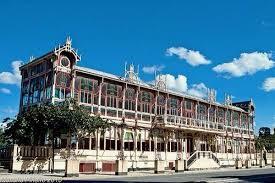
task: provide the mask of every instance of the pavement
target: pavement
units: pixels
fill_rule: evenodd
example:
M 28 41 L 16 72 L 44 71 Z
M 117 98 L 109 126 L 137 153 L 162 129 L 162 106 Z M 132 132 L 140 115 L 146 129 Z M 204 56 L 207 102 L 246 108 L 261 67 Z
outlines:
M 116 176 L 112 174 L 82 174 L 78 177 L 67 178 L 62 176 L 65 174 L 11 174 L 7 173 L 5 174 L 0 174 L 0 182 L 69 182 L 79 182 L 83 183 L 90 182 L 130 182 L 207 182 L 211 183 L 230 182 L 253 182 L 258 183 L 271 182 L 275 182 L 275 168 L 269 167 L 261 168 L 256 167 L 249 169 L 243 169 L 225 168 L 213 170 L 189 171 L 184 172 L 180 173 L 176 173 L 173 171 L 168 171 L 163 174 L 154 174 L 153 171 L 147 171 L 129 172 L 127 176 Z

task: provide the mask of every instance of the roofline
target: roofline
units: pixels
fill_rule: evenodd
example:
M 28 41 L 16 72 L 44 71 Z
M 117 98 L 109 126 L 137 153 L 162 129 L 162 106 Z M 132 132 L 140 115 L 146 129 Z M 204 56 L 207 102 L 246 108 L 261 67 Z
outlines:
M 22 66 L 19 67 L 19 70 L 21 70 L 28 66 L 32 64 L 36 64 L 35 63 L 40 61 L 46 57 L 50 56 L 50 55 L 54 54 L 54 51 L 51 51 L 47 53 L 37 58 L 36 58 L 33 60 L 27 63 L 22 65 Z
M 114 75 L 116 78 L 111 77 L 102 75 L 102 74 L 86 71 L 83 67 L 75 66 L 73 70 L 76 71 L 96 76 L 105 78 L 110 79 L 121 82 L 125 82 L 127 84 L 136 85 L 134 86 L 141 87 L 159 92 L 165 92 L 165 93 L 179 97 L 182 97 L 199 101 L 200 102 L 206 103 L 212 105 L 210 104 L 217 106 L 222 106 L 222 107 L 234 110 L 241 112 L 248 113 L 248 112 L 236 106 L 230 106 L 219 103 L 218 102 L 210 103 L 207 100 L 197 97 L 186 94 L 187 93 L 182 94 L 175 91 L 169 90 L 163 91 L 153 87 L 152 88 L 149 84 L 148 86 L 141 84 L 129 82 L 123 77 L 118 76 Z M 101 71 L 98 71 L 103 73 L 110 74 L 105 72 Z M 96 69 L 95 71 L 97 71 Z M 111 74 L 112 75 L 114 74 Z M 121 79 L 118 79 L 119 78 Z

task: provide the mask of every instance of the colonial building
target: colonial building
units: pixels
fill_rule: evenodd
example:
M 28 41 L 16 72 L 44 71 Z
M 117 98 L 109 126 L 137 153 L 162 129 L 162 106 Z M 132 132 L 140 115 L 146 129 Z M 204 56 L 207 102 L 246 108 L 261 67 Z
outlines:
M 30 106 L 45 103 L 58 103 L 67 98 L 74 98 L 93 115 L 98 115 L 118 125 L 112 127 L 103 134 L 98 132 L 94 135 L 69 142 L 66 134 L 62 134 L 59 145 L 60 149 L 56 151 L 56 161 L 62 158 L 58 155 L 69 145 L 73 146 L 80 162 L 80 170 L 88 169 L 92 170 L 96 168 L 106 172 L 112 170 L 113 163 L 116 159 L 123 158 L 128 160 L 128 167 L 133 169 L 152 168 L 154 159 L 165 160 L 166 166 L 172 168 L 176 159 L 187 159 L 187 168 L 201 168 L 202 163 L 196 163 L 200 158 L 208 156 L 209 162 L 204 166 L 214 167 L 233 165 L 235 159 L 253 159 L 255 147 L 254 140 L 254 105 L 252 100 L 243 102 L 233 103 L 230 96 L 225 96 L 225 103 L 217 103 L 215 90 L 209 90 L 207 99 L 198 98 L 187 94 L 174 91 L 167 88 L 165 78 L 161 76 L 156 78 L 155 84 L 148 84 L 140 80 L 138 74 L 133 65 L 125 66 L 125 76 L 118 76 L 89 68 L 77 66 L 81 58 L 73 47 L 71 40 L 67 39 L 66 43 L 40 57 L 31 60 L 20 68 L 22 76 L 20 107 L 21 112 Z

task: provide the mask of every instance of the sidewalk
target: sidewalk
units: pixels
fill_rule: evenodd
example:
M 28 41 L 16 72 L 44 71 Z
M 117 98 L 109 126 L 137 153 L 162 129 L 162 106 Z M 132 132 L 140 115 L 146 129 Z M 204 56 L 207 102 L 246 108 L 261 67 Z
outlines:
M 79 177 L 64 177 L 64 173 L 54 174 L 49 173 L 41 174 L 20 174 L 4 173 L 0 173 L 0 182 L 60 182 L 63 180 L 95 180 L 112 179 L 115 181 L 117 181 L 122 178 L 131 177 L 141 177 L 150 176 L 181 175 L 185 174 L 188 175 L 197 175 L 197 176 L 209 173 L 217 173 L 233 171 L 245 171 L 261 169 L 266 169 L 271 168 L 271 166 L 267 166 L 263 168 L 255 167 L 250 168 L 252 169 L 247 169 L 245 168 L 236 170 L 234 167 L 227 168 L 213 169 L 206 170 L 188 171 L 183 172 L 179 173 L 176 173 L 172 170 L 167 171 L 163 174 L 156 174 L 155 175 L 153 171 L 144 171 L 128 172 L 128 175 L 118 176 L 117 176 L 110 172 L 110 173 L 87 174 L 82 174 L 81 173 Z

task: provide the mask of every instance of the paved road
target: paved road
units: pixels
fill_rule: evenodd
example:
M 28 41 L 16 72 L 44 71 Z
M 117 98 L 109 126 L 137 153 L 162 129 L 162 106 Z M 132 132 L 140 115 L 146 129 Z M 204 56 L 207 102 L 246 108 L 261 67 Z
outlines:
M 250 170 L 245 169 L 239 170 L 231 169 L 210 171 L 206 171 L 186 172 L 178 174 L 172 173 L 174 174 L 156 175 L 144 174 L 140 176 L 129 176 L 113 177 L 115 176 L 109 177 L 99 177 L 93 178 L 85 177 L 86 180 L 84 180 L 84 177 L 81 177 L 77 180 L 66 180 L 65 182 L 95 182 L 210 182 L 208 183 L 215 182 L 255 182 L 259 183 L 264 182 L 275 182 L 275 168 L 258 168 L 254 169 L 248 169 Z
M 79 182 L 83 183 L 90 182 L 128 182 L 207 182 L 211 183 L 216 182 L 255 182 L 259 183 L 266 182 L 275 182 L 275 168 L 269 168 L 255 168 L 247 170 L 247 169 L 236 170 L 232 168 L 230 169 L 205 170 L 199 171 L 192 171 L 180 173 L 168 172 L 164 174 L 158 175 L 153 174 L 153 172 L 132 172 L 126 176 L 104 175 L 94 174 L 96 175 L 82 175 L 77 178 L 65 178 L 63 174 L 0 174 L 0 182 L 68 182 Z

